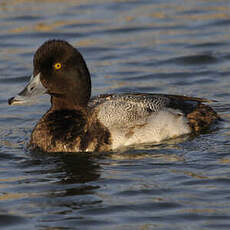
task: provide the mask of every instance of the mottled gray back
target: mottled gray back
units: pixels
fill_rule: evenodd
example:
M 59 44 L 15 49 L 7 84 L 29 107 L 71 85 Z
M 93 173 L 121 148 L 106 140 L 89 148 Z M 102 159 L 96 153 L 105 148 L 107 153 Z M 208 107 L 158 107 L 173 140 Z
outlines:
M 170 99 L 165 96 L 161 95 L 141 94 L 122 94 L 118 95 L 103 95 L 96 97 L 92 98 L 89 103 L 89 107 L 96 111 L 98 115 L 99 120 L 108 127 L 131 126 L 135 123 L 141 124 L 145 122 L 148 118 L 150 114 L 157 112 L 161 110 L 166 107 L 170 103 Z

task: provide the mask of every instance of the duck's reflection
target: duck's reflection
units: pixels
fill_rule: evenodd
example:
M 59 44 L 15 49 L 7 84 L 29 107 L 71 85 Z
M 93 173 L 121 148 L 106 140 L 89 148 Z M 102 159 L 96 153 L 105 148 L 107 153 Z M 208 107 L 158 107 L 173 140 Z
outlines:
M 31 158 L 28 163 L 36 168 L 38 167 L 39 173 L 36 169 L 33 173 L 38 174 L 37 173 L 45 175 L 47 181 L 50 187 L 49 191 L 53 191 L 48 195 L 57 196 L 66 196 L 75 195 L 92 194 L 95 189 L 99 188 L 98 184 L 93 182 L 97 181 L 100 176 L 100 166 L 97 157 L 93 157 L 87 153 L 60 153 L 56 154 L 33 153 Z M 54 185 L 55 189 L 57 192 L 54 191 Z M 41 179 L 44 179 L 43 175 Z
M 65 178 L 64 178 L 59 182 L 62 183 L 66 184 L 79 183 L 84 183 L 97 180 L 100 176 L 100 166 L 96 158 L 91 157 L 90 155 L 86 154 L 82 153 L 84 154 L 77 155 L 79 154 L 66 154 L 63 156 L 59 157 L 59 167 L 58 167 L 60 171 L 65 172 Z
M 69 225 L 75 229 L 75 222 L 72 224 L 68 222 L 70 217 L 72 221 L 78 221 L 83 218 L 78 210 L 84 210 L 90 207 L 96 207 L 102 203 L 103 201 L 97 193 L 100 188 L 100 180 L 99 182 L 101 168 L 100 165 L 100 161 L 98 157 L 94 157 L 87 153 L 60 153 L 56 154 L 34 153 L 30 153 L 26 161 L 21 166 L 29 176 L 27 182 L 31 188 L 30 192 L 27 186 L 27 195 L 29 198 L 29 204 L 28 209 L 32 207 L 38 210 L 41 210 L 42 214 L 40 217 L 40 226 L 45 229 L 46 229 L 48 222 L 56 223 L 61 222 L 64 226 Z

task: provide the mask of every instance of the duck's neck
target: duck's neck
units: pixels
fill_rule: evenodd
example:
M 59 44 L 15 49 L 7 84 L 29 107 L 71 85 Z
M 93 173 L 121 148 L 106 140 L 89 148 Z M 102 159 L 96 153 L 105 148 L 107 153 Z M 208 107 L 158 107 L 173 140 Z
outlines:
M 51 110 L 77 110 L 86 111 L 87 109 L 87 102 L 82 103 L 84 102 L 78 103 L 80 102 L 76 101 L 76 98 L 61 97 L 51 96 Z

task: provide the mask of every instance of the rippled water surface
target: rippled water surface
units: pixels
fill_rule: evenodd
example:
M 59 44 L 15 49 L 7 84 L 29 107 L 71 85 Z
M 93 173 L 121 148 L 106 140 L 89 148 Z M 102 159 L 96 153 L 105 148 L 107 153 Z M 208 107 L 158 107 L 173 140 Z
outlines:
M 230 229 L 230 102 L 230 2 L 223 0 L 216 1 L 208 0 L 187 1 L 177 0 L 91 0 L 87 1 L 61 0 L 42 0 L 38 1 L 20 0 L 1 0 L 0 5 L 0 102 L 1 106 L 0 127 L 0 228 L 5 230 L 22 229 L 60 230 L 79 229 L 134 230 L 185 230 Z M 32 128 L 49 106 L 49 97 L 43 97 L 37 105 L 9 107 L 6 102 L 8 98 L 15 95 L 25 84 L 32 72 L 32 56 L 36 49 L 46 40 L 52 38 L 66 39 L 79 49 L 85 58 L 92 75 L 93 95 L 112 92 L 149 92 L 179 94 L 211 98 L 219 101 L 211 105 L 224 118 L 218 125 L 208 132 L 194 138 L 171 140 L 160 145 L 140 146 L 136 149 L 129 149 L 124 152 L 97 154 L 59 154 L 53 155 L 29 152 L 26 147 Z

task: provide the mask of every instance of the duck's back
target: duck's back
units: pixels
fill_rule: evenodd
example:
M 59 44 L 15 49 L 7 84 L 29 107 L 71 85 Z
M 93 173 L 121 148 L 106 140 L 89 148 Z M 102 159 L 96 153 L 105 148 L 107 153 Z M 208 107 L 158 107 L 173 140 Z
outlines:
M 96 113 L 98 119 L 111 133 L 113 149 L 123 146 L 151 142 L 159 142 L 163 140 L 179 136 L 193 132 L 199 132 L 204 129 L 205 129 L 214 121 L 218 119 L 217 113 L 208 106 L 201 102 L 209 102 L 205 99 L 182 96 L 155 94 L 121 94 L 119 95 L 102 95 L 91 99 L 88 105 L 91 110 Z
M 161 110 L 169 104 L 170 100 L 166 97 L 161 96 L 157 95 L 141 94 L 122 94 L 118 95 L 101 95 L 97 97 L 92 98 L 89 103 L 89 107 L 94 109 L 97 112 L 99 120 L 107 127 L 112 127 L 116 126 L 117 127 L 132 126 L 137 122 L 141 122 L 147 119 L 150 114 L 155 113 Z

